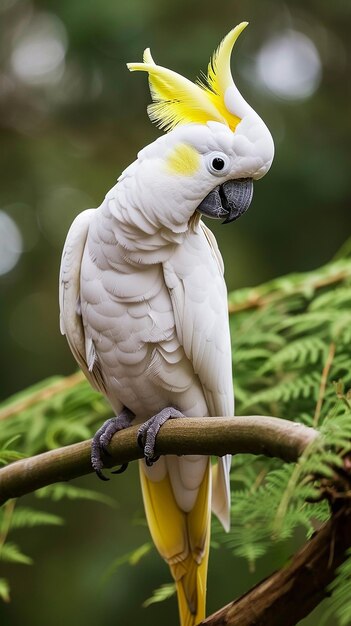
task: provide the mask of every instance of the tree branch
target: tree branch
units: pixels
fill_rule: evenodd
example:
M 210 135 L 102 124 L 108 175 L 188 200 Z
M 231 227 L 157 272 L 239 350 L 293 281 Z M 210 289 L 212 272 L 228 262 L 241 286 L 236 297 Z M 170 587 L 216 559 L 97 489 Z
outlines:
M 295 555 L 287 565 L 260 583 L 243 596 L 229 604 L 204 620 L 199 626 L 272 626 L 294 626 L 314 609 L 328 594 L 327 588 L 335 576 L 335 572 L 345 559 L 347 550 L 351 545 L 351 510 L 349 505 L 344 505 Z
M 290 561 L 287 565 L 260 583 L 243 596 L 229 604 L 204 620 L 199 626 L 259 626 L 293 626 L 312 611 L 328 593 L 327 588 L 335 576 L 335 571 L 346 558 L 346 551 L 351 545 L 351 504 L 340 499 L 337 512 Z M 267 416 L 246 416 L 233 418 L 213 417 L 170 420 L 162 428 L 157 439 L 156 454 L 197 454 L 216 455 L 244 453 L 278 457 L 285 461 L 296 461 L 306 448 L 318 435 L 318 431 L 290 421 Z M 0 470 L 0 503 L 52 483 L 70 479 L 92 472 L 90 461 L 91 439 L 15 462 Z M 137 426 L 122 431 L 114 436 L 110 444 L 111 457 L 106 466 L 128 462 L 143 457 L 136 441 Z
M 157 438 L 156 454 L 197 454 L 223 456 L 228 453 L 248 453 L 280 458 L 286 461 L 296 461 L 306 447 L 318 436 L 318 432 L 312 428 L 283 419 L 266 416 L 237 417 L 233 418 L 213 417 L 170 420 L 163 426 Z M 14 462 L 0 470 L 0 505 L 10 498 L 21 496 L 52 483 L 69 480 L 92 472 L 90 457 L 91 439 L 83 442 L 67 446 Z M 142 457 L 142 453 L 136 442 L 137 426 L 118 432 L 113 438 L 110 445 L 111 458 L 106 461 L 107 467 L 132 461 Z

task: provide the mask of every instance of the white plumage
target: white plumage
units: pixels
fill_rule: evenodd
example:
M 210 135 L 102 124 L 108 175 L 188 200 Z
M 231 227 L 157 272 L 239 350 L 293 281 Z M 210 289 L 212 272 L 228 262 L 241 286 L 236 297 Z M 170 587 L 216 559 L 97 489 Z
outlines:
M 151 91 L 156 104 L 152 112 L 153 119 L 164 116 L 163 124 L 176 128 L 139 152 L 136 161 L 126 169 L 99 207 L 84 212 L 76 218 L 68 234 L 63 253 L 60 276 L 60 298 L 61 328 L 78 363 L 92 385 L 107 397 L 116 415 L 126 408 L 135 415 L 134 423 L 142 423 L 167 407 L 175 407 L 186 416 L 234 416 L 234 405 L 226 286 L 223 277 L 223 263 L 213 234 L 202 222 L 198 212 L 233 219 L 246 210 L 252 196 L 252 181 L 261 178 L 269 169 L 273 156 L 273 143 L 268 129 L 230 82 L 230 52 L 236 38 L 245 25 L 240 25 L 225 38 L 213 59 L 210 71 L 212 92 L 193 86 L 172 101 L 174 74 L 154 64 L 149 52 L 145 57 L 147 64 L 132 64 L 130 69 L 146 69 L 150 74 Z M 150 530 L 159 551 L 168 562 L 177 587 L 182 626 L 192 626 L 203 618 L 204 612 L 209 535 L 210 504 L 227 531 L 230 523 L 229 456 L 220 459 L 213 473 L 207 456 L 165 456 L 149 467 L 142 461 L 140 472 L 145 507 Z M 179 123 L 182 110 L 187 121 L 193 114 L 189 105 L 194 101 L 196 123 Z M 203 121 L 203 116 L 218 106 L 216 120 Z M 202 113 L 196 107 L 207 99 L 210 103 Z M 213 93 L 216 85 L 223 86 L 224 95 Z M 187 89 L 186 79 L 177 81 Z M 213 481 L 213 496 L 209 495 Z
M 61 329 L 66 335 L 73 354 L 92 384 L 107 396 L 116 414 L 126 405 L 136 416 L 135 423 L 140 422 L 157 413 L 165 406 L 176 406 L 187 416 L 233 415 L 233 396 L 231 372 L 231 358 L 227 308 L 227 294 L 222 271 L 223 263 L 211 232 L 199 219 L 189 230 L 182 234 L 182 245 L 173 246 L 169 258 L 162 263 L 146 264 L 126 263 L 128 252 L 118 241 L 118 225 L 115 215 L 122 210 L 117 204 L 120 195 L 128 199 L 128 184 L 124 177 L 118 185 L 127 187 L 117 194 L 112 190 L 99 209 L 85 211 L 76 218 L 67 237 L 62 260 L 60 285 Z M 173 482 L 178 504 L 186 510 L 196 498 L 197 488 L 203 479 L 204 461 L 201 457 L 196 463 L 191 458 L 190 495 L 186 480 L 180 478 L 188 473 L 181 468 L 189 463 L 189 459 L 175 457 L 172 467 L 179 464 L 179 472 Z M 152 476 L 161 476 L 165 462 L 162 458 L 154 467 L 146 470 Z M 227 528 L 229 524 L 228 502 L 222 521 Z M 147 236 L 143 235 L 143 244 L 149 250 Z M 163 237 L 152 232 L 151 239 Z M 227 498 L 228 490 L 226 486 L 222 494 Z

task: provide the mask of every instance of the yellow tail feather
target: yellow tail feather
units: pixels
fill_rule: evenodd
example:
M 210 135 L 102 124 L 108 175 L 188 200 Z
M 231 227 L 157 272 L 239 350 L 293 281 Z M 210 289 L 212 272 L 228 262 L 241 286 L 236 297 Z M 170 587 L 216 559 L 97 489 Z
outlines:
M 193 626 L 204 619 L 205 615 L 207 569 L 210 537 L 210 476 L 211 468 L 209 462 L 200 486 L 196 502 L 191 512 L 185 513 L 179 507 L 175 499 L 168 474 L 161 481 L 152 482 L 147 476 L 140 462 L 140 478 L 147 520 L 153 540 L 161 556 L 168 562 L 173 577 L 176 583 L 181 626 Z

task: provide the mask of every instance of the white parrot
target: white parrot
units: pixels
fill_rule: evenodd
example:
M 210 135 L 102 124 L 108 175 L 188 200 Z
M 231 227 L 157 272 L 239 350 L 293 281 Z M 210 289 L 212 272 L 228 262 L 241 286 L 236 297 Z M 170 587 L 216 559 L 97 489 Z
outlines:
M 73 222 L 64 246 L 60 275 L 61 332 L 66 336 L 73 354 L 91 384 L 108 398 L 116 416 L 104 424 L 94 436 L 92 448 L 92 465 L 102 479 L 103 455 L 113 434 L 133 423 L 140 424 L 139 441 L 143 447 L 145 459 L 140 462 L 140 478 L 147 520 L 156 547 L 169 566 L 177 588 L 181 626 L 192 626 L 204 619 L 211 508 L 228 531 L 230 522 L 229 456 L 220 459 L 213 469 L 207 456 L 165 456 L 158 459 L 154 454 L 155 438 L 160 427 L 167 419 L 182 416 L 234 416 L 234 405 L 226 287 L 223 276 L 223 264 L 214 236 L 201 220 L 201 214 L 231 222 L 245 212 L 251 202 L 254 180 L 261 178 L 269 170 L 274 154 L 273 140 L 265 124 L 238 92 L 231 75 L 230 58 L 235 41 L 247 24 L 243 21 L 226 36 L 211 59 L 206 82 L 192 83 L 177 73 L 155 64 L 148 48 L 144 54 L 144 62 L 128 64 L 129 70 L 147 71 L 153 101 L 148 110 L 151 119 L 168 132 L 140 151 L 135 162 L 124 171 L 98 208 L 84 211 Z

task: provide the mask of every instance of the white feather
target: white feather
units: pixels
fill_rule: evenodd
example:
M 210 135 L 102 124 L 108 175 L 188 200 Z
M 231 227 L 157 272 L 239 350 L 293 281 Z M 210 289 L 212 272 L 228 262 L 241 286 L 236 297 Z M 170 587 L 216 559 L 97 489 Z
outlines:
M 90 224 L 94 217 L 95 209 L 90 209 L 79 214 L 72 224 L 67 236 L 62 255 L 59 280 L 60 330 L 62 334 L 65 334 L 69 345 L 74 357 L 92 386 L 102 393 L 106 393 L 105 385 L 101 371 L 96 362 L 96 356 L 93 352 L 93 346 L 87 350 L 87 343 L 81 315 L 80 280 L 82 259 Z
M 137 422 L 143 421 L 167 406 L 176 406 L 187 416 L 234 416 L 231 363 L 231 351 L 227 307 L 227 294 L 223 276 L 223 263 L 213 234 L 202 224 L 192 219 L 201 201 L 215 186 L 233 178 L 260 177 L 271 163 L 272 147 L 264 139 L 266 130 L 262 123 L 244 118 L 233 133 L 225 125 L 216 123 L 185 125 L 163 137 L 141 151 L 137 161 L 127 168 L 98 209 L 83 213 L 74 223 L 67 239 L 63 256 L 61 274 L 61 324 L 76 359 L 93 385 L 105 393 L 116 413 L 125 406 L 135 413 Z M 213 483 L 213 508 L 225 527 L 229 524 L 229 458 L 220 459 Z M 199 155 L 199 170 L 192 175 L 178 173 L 165 166 L 169 153 L 181 143 L 191 143 Z M 185 481 L 187 461 L 177 457 L 174 484 L 175 496 L 180 507 L 186 510 L 196 490 L 188 489 Z M 217 150 L 225 150 L 232 166 L 223 177 L 213 175 L 206 166 L 206 155 Z M 200 485 L 203 475 L 203 463 L 200 457 L 191 464 L 194 482 Z
M 164 265 L 165 280 L 170 292 L 175 318 L 178 337 L 200 380 L 210 416 L 234 416 L 234 404 L 231 363 L 231 345 L 229 331 L 227 305 L 227 293 L 223 276 L 223 263 L 214 236 L 201 221 L 196 232 L 190 231 L 184 243 Z M 230 518 L 230 488 L 229 477 L 231 456 L 228 455 L 218 460 L 218 468 L 213 486 L 212 508 L 226 530 L 229 530 Z

